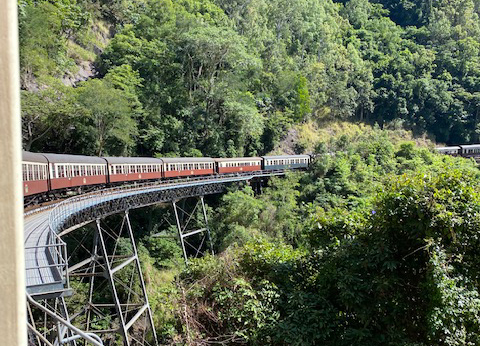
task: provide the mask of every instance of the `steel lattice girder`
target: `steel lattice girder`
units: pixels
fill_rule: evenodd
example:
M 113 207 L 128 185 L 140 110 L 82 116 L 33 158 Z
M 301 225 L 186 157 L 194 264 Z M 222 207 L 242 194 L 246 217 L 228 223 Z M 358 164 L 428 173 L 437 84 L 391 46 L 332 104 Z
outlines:
M 160 203 L 170 202 L 191 197 L 210 195 L 225 192 L 232 182 L 214 183 L 181 187 L 176 188 L 142 192 L 140 193 L 91 205 L 75 213 L 68 215 L 58 227 L 56 232 L 64 230 L 110 215 L 116 214 L 126 210 L 139 208 Z

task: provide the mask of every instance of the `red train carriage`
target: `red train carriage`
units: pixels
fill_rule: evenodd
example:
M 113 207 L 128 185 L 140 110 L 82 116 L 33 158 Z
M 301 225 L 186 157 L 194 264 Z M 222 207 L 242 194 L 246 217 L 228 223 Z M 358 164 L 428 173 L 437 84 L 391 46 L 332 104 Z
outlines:
M 48 161 L 43 155 L 24 151 L 22 154 L 22 162 L 23 184 L 23 190 L 24 196 L 30 196 L 36 194 L 43 193 L 48 191 Z
M 154 179 L 162 179 L 162 160 L 154 158 L 136 157 L 104 157 L 108 164 L 108 168 L 110 183 L 129 181 L 147 180 Z
M 201 175 L 207 175 L 214 174 L 214 167 L 215 161 L 211 158 L 205 157 L 200 158 L 162 158 L 163 164 L 163 173 L 165 178 L 174 177 L 179 177 Z
M 50 190 L 65 189 L 87 185 L 107 184 L 107 164 L 105 160 L 101 158 L 95 157 L 76 155 L 54 154 L 42 154 L 47 158 L 49 163 L 50 183 Z
M 218 174 L 228 173 L 244 172 L 253 171 L 257 171 L 261 170 L 261 165 L 262 159 L 259 157 L 242 157 L 240 158 L 218 158 L 214 159 L 216 163 L 217 169 Z

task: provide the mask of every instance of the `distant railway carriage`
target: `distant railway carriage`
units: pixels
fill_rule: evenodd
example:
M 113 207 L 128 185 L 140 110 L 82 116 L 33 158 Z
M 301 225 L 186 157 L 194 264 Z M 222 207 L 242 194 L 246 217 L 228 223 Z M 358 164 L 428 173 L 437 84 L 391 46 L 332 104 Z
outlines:
M 104 157 L 108 164 L 109 183 L 114 183 L 128 181 L 158 179 L 162 179 L 162 169 L 163 161 L 160 159 L 144 157 Z
M 310 155 L 282 155 L 280 156 L 263 156 L 263 169 L 268 170 L 286 169 L 295 168 L 307 168 L 309 164 L 310 160 Z
M 461 147 L 459 146 L 451 146 L 447 147 L 439 147 L 434 149 L 439 153 L 454 156 L 461 155 Z
M 49 162 L 50 190 L 64 189 L 68 189 L 81 186 L 103 184 L 107 184 L 107 163 L 103 158 L 78 155 L 52 154 L 42 154 Z
M 190 158 L 160 158 L 163 162 L 163 178 L 177 177 L 214 174 L 214 168 L 215 162 L 212 158 L 204 157 L 199 158 L 197 157 Z
M 261 170 L 262 157 L 260 157 L 243 157 L 239 158 L 218 158 L 214 159 L 216 164 L 216 170 L 218 174 L 241 172 L 257 171 Z
M 480 155 L 480 144 L 474 144 L 472 145 L 461 145 L 461 155 L 464 157 L 479 157 Z
M 40 193 L 44 193 L 48 191 L 48 161 L 43 155 L 24 151 L 22 154 L 22 164 L 23 186 L 23 190 L 24 196 L 29 196 Z

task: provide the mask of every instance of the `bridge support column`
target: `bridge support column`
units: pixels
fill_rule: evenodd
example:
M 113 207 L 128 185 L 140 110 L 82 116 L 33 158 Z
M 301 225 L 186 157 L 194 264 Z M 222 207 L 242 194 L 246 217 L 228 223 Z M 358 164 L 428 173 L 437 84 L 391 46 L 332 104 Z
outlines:
M 37 302 L 46 310 L 42 312 L 27 302 L 27 311 L 28 315 L 27 324 L 29 333 L 28 334 L 29 341 L 27 345 L 43 346 L 47 346 L 51 345 L 58 346 L 66 345 L 71 346 L 77 346 L 77 342 L 75 338 L 75 333 L 66 326 L 51 318 L 51 316 L 45 312 L 47 310 L 62 318 L 70 324 L 70 319 L 64 297 L 56 297 L 54 298 L 49 298 L 41 299 Z M 34 313 L 38 317 L 34 319 Z
M 204 200 L 204 196 L 201 196 L 196 199 L 196 202 L 190 212 L 186 212 L 185 202 L 182 208 L 178 206 L 178 201 L 173 201 L 172 204 L 174 211 L 179 240 L 181 244 L 185 262 L 188 266 L 188 250 L 193 251 L 193 257 L 196 258 L 200 255 L 204 255 L 206 250 L 209 247 L 212 254 L 214 255 L 207 215 Z M 195 243 L 186 239 L 190 239 L 195 236 L 197 238 Z
M 88 302 L 84 310 L 76 314 L 75 318 L 84 321 L 86 331 L 101 335 L 104 341 L 117 342 L 120 335 L 123 340 L 123 346 L 140 345 L 157 345 L 158 341 L 153 321 L 153 317 L 142 272 L 129 215 L 128 210 L 121 215 L 118 223 L 114 227 L 112 222 L 107 222 L 97 219 L 95 225 L 92 250 L 88 251 L 87 258 L 70 267 L 70 276 L 88 280 Z M 80 241 L 78 247 L 84 252 L 87 248 Z M 89 239 L 88 234 L 84 234 L 84 239 Z M 152 334 L 147 337 L 148 328 Z

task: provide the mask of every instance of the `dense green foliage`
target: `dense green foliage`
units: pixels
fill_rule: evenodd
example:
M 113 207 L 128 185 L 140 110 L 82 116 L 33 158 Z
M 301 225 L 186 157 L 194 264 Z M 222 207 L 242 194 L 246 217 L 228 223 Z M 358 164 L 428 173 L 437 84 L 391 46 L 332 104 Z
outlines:
M 294 1 L 166 0 L 132 0 L 111 2 L 22 0 L 19 4 L 20 16 L 21 60 L 24 105 L 36 104 L 36 109 L 27 108 L 23 111 L 25 147 L 38 150 L 47 147 L 54 151 L 117 154 L 183 154 L 195 149 L 206 155 L 253 155 L 271 151 L 291 125 L 307 120 L 346 119 L 380 123 L 402 119 L 405 125 L 420 133 L 429 131 L 439 142 L 458 143 L 478 140 L 477 127 L 480 105 L 480 29 L 478 0 L 446 1 L 414 1 L 360 0 L 340 1 L 298 0 Z M 113 74 L 117 76 L 102 84 L 90 79 L 83 83 L 83 88 L 60 89 L 52 78 L 66 78 L 79 86 L 76 73 L 84 68 L 85 61 L 96 67 L 96 77 L 102 80 Z M 58 133 L 66 128 L 71 130 L 71 137 L 81 138 L 89 126 L 95 127 L 94 144 L 64 147 L 57 141 Z M 102 104 L 113 97 L 124 100 L 102 112 L 86 99 L 89 89 L 95 91 Z M 109 134 L 101 128 L 112 118 L 120 118 L 123 125 Z M 60 121 L 51 121 L 51 108 L 60 110 Z
M 249 187 L 225 195 L 215 217 L 215 233 L 218 246 L 227 249 L 220 258 L 206 257 L 194 263 L 182 273 L 181 287 L 188 288 L 186 300 L 192 320 L 183 322 L 190 323 L 189 335 L 183 336 L 191 342 L 223 341 L 228 344 L 283 345 L 480 345 L 478 334 L 480 311 L 478 256 L 480 216 L 479 172 L 470 161 L 435 155 L 425 148 L 417 148 L 410 142 L 394 145 L 384 132 L 376 131 L 362 138 L 340 138 L 320 147 L 341 147 L 344 151 L 334 156 L 319 156 L 310 172 L 272 181 L 263 195 L 255 197 Z

